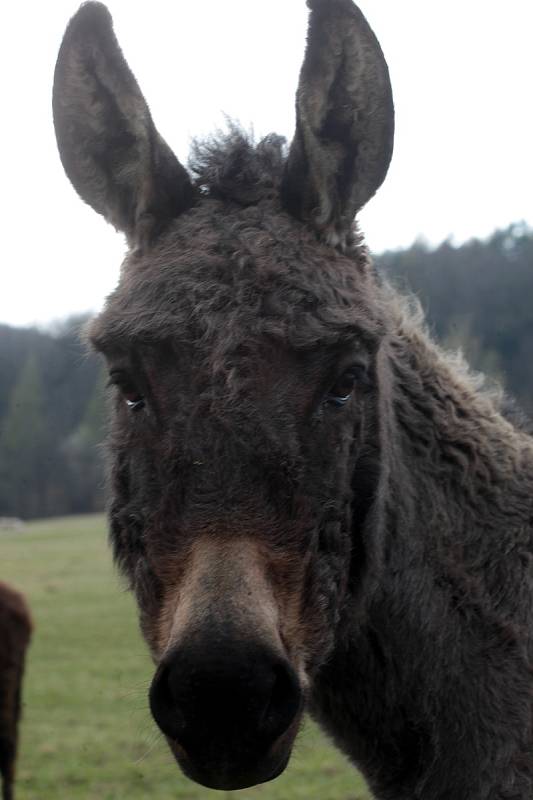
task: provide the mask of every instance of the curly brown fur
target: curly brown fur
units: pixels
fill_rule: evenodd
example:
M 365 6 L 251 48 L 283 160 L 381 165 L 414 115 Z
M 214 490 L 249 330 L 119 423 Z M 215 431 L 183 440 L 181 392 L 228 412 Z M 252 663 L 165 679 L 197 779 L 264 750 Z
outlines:
M 252 137 L 247 136 L 235 123 L 229 122 L 229 129 L 227 133 L 221 133 L 206 140 L 196 140 L 193 144 L 189 166 L 196 179 L 195 183 L 200 190 L 212 196 L 246 205 L 256 204 L 262 198 L 269 195 L 272 197 L 279 192 L 279 184 L 285 164 L 285 139 L 272 133 L 254 146 Z

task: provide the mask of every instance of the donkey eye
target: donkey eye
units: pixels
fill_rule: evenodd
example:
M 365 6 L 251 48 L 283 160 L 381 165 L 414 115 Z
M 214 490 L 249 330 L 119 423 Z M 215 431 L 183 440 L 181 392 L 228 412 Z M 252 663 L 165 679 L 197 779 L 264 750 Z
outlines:
M 122 395 L 125 401 L 126 405 L 130 411 L 138 411 L 145 407 L 145 398 L 133 387 L 119 387 Z
M 130 377 L 121 372 L 112 372 L 110 376 L 110 383 L 117 386 L 129 410 L 134 411 L 141 410 L 145 404 L 145 400 L 143 396 L 138 390 Z
M 140 410 L 144 407 L 145 403 L 144 399 L 141 395 L 137 395 L 129 397 L 130 396 L 125 396 L 125 401 L 128 408 L 132 411 Z
M 337 380 L 328 393 L 327 398 L 327 402 L 337 407 L 341 407 L 347 403 L 351 396 L 357 382 L 364 377 L 364 370 L 361 366 L 355 365 L 346 370 Z

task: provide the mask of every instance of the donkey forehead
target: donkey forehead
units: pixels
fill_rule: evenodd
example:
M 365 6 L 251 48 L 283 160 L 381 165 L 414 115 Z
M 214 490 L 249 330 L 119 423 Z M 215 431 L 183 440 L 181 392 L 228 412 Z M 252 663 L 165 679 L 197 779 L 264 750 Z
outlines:
M 229 208 L 218 200 L 205 199 L 199 206 L 181 217 L 151 251 L 131 254 L 125 259 L 119 284 L 90 329 L 91 340 L 98 349 L 109 352 L 145 343 L 173 342 L 182 348 L 195 347 L 212 348 L 222 341 L 229 347 L 276 341 L 291 350 L 321 349 L 360 341 L 372 349 L 382 332 L 382 323 L 373 292 L 369 291 L 369 268 L 365 250 L 349 258 L 318 242 L 313 233 L 281 212 L 260 206 L 248 208 Z

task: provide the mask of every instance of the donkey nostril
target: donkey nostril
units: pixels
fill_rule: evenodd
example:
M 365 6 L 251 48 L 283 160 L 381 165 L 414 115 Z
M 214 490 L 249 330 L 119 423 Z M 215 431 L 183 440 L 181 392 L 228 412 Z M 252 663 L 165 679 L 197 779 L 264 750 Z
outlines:
M 281 663 L 273 667 L 274 679 L 269 700 L 261 719 L 260 726 L 262 733 L 272 739 L 276 739 L 285 732 L 299 711 L 301 700 L 301 692 L 297 678 L 290 666 Z
M 185 727 L 185 720 L 177 704 L 172 687 L 171 670 L 168 665 L 159 669 L 153 679 L 149 694 L 149 701 L 152 714 L 156 722 L 164 734 L 173 739 L 177 739 L 183 731 Z

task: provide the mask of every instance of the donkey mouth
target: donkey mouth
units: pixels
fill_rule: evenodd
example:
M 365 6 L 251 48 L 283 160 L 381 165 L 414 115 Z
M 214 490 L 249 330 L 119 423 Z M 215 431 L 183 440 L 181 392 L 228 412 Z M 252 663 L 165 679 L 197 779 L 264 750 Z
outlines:
M 177 742 L 167 738 L 171 750 L 180 768 L 187 777 L 206 788 L 227 791 L 234 791 L 248 788 L 273 780 L 281 775 L 289 763 L 296 731 L 288 731 L 266 752 L 252 753 L 248 742 L 239 751 L 234 748 L 229 753 L 226 748 L 199 754 L 189 753 Z

